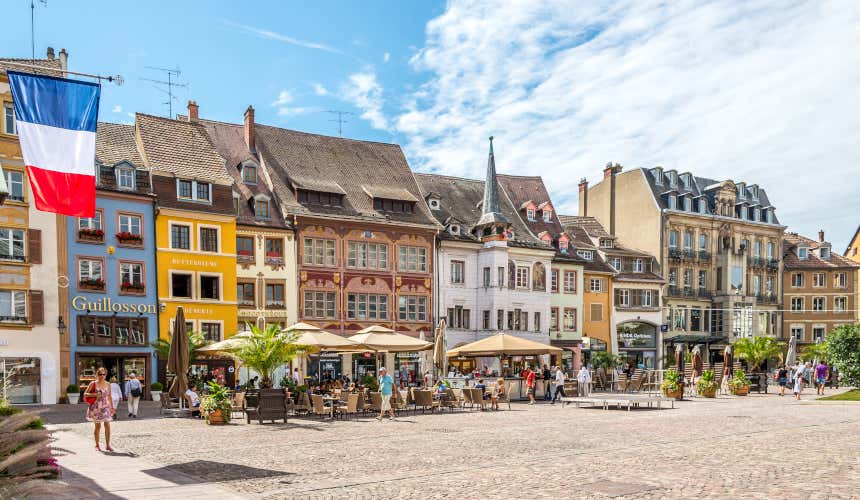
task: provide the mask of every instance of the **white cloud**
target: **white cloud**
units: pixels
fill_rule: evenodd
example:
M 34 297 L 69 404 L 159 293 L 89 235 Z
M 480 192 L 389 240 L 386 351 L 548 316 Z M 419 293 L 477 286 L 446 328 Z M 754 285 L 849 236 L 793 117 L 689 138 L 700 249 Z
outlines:
M 116 105 L 112 108 L 112 112 L 115 113 L 121 113 L 123 110 L 122 106 L 118 105 Z
M 390 54 L 389 52 L 385 52 L 383 55 L 383 62 L 388 63 L 390 59 Z
M 860 50 L 860 10 L 852 2 L 740 3 L 701 4 L 697 2 L 643 3 L 593 2 L 540 4 L 511 2 L 493 5 L 454 0 L 443 14 L 426 25 L 427 43 L 411 58 L 413 69 L 433 75 L 415 92 L 405 97 L 404 111 L 394 119 L 394 127 L 406 136 L 407 155 L 417 168 L 482 178 L 488 135 L 494 135 L 499 172 L 543 175 L 557 205 L 567 212 L 576 212 L 577 181 L 584 176 L 596 182 L 606 161 L 620 161 L 626 168 L 659 165 L 710 177 L 757 183 L 767 190 L 782 222 L 811 236 L 822 225 L 840 252 L 858 224 L 855 186 L 860 147 L 854 136 L 860 128 Z
M 300 47 L 318 50 L 343 55 L 344 53 L 340 50 L 321 43 L 306 41 L 294 38 L 290 36 L 265 29 L 241 24 L 228 21 L 224 21 L 225 25 L 236 28 L 241 32 L 266 39 L 278 41 Z
M 314 112 L 320 112 L 322 108 L 314 107 L 288 107 L 280 107 L 277 112 L 278 115 L 284 117 L 289 117 L 306 114 Z
M 291 94 L 288 90 L 282 90 L 279 94 L 277 98 L 272 104 L 272 106 L 283 106 L 293 101 L 293 98 Z
M 343 88 L 341 93 L 343 98 L 352 103 L 363 112 L 359 116 L 369 122 L 373 128 L 384 130 L 388 130 L 389 124 L 382 110 L 383 102 L 382 94 L 383 90 L 382 86 L 377 82 L 376 74 L 370 70 L 366 70 L 361 72 L 350 75 L 348 83 Z
M 318 96 L 325 96 L 330 94 L 330 93 L 326 87 L 319 83 L 313 83 L 312 85 L 314 93 Z

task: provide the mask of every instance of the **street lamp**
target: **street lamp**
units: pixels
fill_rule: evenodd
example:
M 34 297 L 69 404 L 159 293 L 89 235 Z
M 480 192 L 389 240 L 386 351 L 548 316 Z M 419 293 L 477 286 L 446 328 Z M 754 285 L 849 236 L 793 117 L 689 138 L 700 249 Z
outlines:
M 58 323 L 57 327 L 59 335 L 64 335 L 66 331 L 67 327 L 65 323 L 64 322 L 63 316 L 59 316 L 58 319 Z

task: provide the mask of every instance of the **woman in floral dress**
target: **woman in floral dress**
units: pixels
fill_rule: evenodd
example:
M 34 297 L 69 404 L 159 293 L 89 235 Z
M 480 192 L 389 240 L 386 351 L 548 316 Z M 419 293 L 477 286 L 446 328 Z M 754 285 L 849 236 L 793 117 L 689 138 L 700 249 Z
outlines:
M 106 380 L 106 372 L 105 368 L 99 367 L 96 374 L 97 380 L 90 383 L 84 394 L 84 398 L 96 398 L 94 402 L 89 404 L 86 414 L 86 419 L 95 423 L 94 435 L 95 441 L 95 447 L 97 451 L 102 451 L 99 445 L 101 424 L 104 424 L 105 432 L 105 442 L 107 451 L 113 451 L 110 445 L 110 425 L 114 411 L 114 407 L 111 394 L 110 385 Z

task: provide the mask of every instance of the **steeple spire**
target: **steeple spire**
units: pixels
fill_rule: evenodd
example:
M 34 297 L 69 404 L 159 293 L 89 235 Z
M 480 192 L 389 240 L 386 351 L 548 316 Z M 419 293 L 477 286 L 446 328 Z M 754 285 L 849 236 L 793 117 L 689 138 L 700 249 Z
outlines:
M 483 198 L 482 209 L 482 215 L 475 227 L 502 226 L 509 224 L 509 220 L 502 214 L 499 207 L 498 192 L 498 182 L 497 182 L 493 148 L 493 136 L 489 138 L 490 143 L 486 179 Z

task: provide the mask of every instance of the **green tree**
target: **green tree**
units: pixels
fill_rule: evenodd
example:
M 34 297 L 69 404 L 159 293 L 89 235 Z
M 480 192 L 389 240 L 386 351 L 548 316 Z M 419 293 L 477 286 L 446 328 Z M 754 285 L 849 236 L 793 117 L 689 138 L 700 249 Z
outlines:
M 845 384 L 860 389 L 860 324 L 843 325 L 834 329 L 828 334 L 826 343 L 827 357 L 830 363 L 837 367 Z
M 598 368 L 602 367 L 606 370 L 615 369 L 620 363 L 620 357 L 609 352 L 599 351 L 591 353 L 591 363 L 594 367 Z
M 784 344 L 770 337 L 760 337 L 742 338 L 733 343 L 734 354 L 739 358 L 746 360 L 752 371 L 758 370 L 762 364 L 771 359 L 776 359 L 782 357 L 783 353 Z
M 242 365 L 255 371 L 261 375 L 260 388 L 271 388 L 274 384 L 274 371 L 294 358 L 304 347 L 295 342 L 300 335 L 296 332 L 282 332 L 279 325 L 271 324 L 264 330 L 252 325 L 248 338 L 229 351 Z
M 211 343 L 211 342 L 206 339 L 202 333 L 198 332 L 189 332 L 189 360 L 194 361 L 198 356 L 198 350 L 203 347 Z M 160 338 L 150 344 L 158 355 L 159 359 L 167 360 L 169 356 L 170 342 L 171 341 Z
M 828 360 L 827 347 L 827 341 L 818 343 L 806 345 L 800 350 L 801 359 L 806 360 Z

